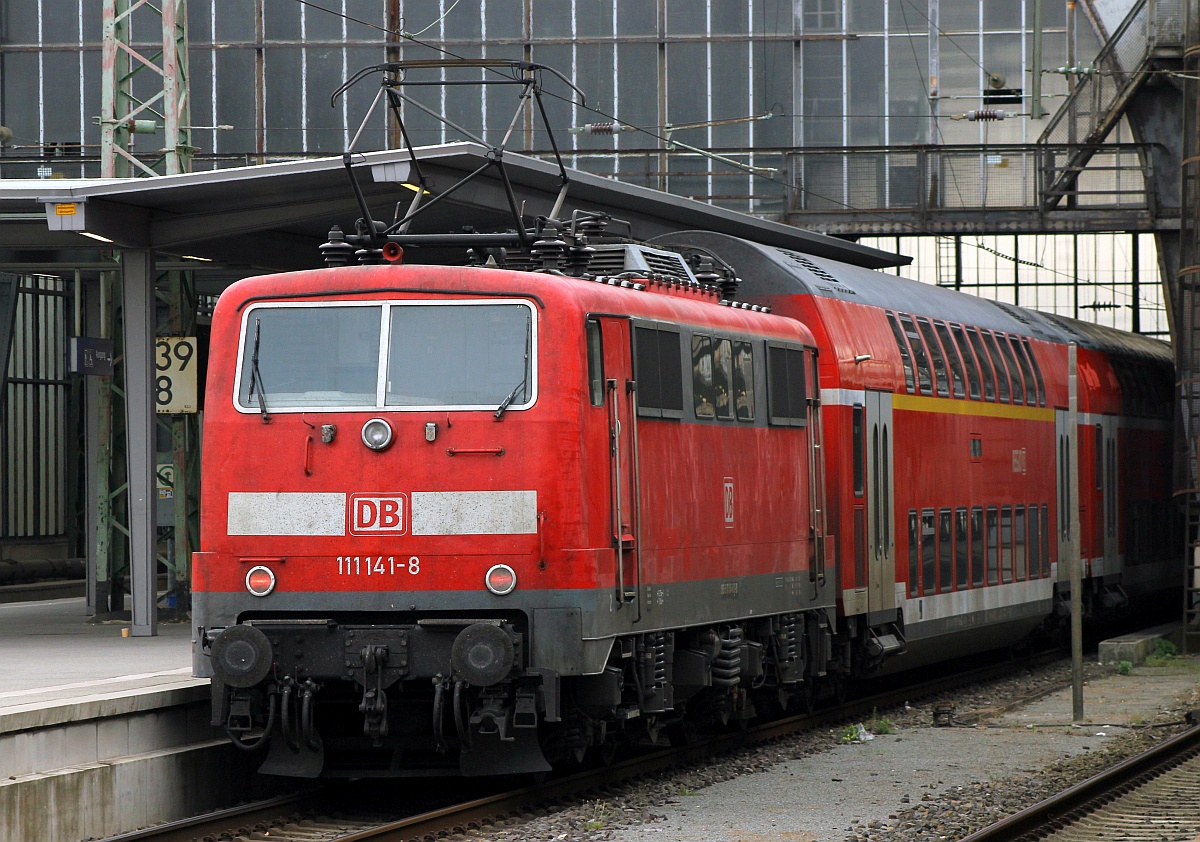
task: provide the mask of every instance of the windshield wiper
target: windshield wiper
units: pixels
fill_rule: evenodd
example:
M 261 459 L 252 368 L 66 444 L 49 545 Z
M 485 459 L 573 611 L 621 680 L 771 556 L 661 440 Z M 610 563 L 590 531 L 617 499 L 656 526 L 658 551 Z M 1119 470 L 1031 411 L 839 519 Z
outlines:
M 504 413 L 513 402 L 518 392 L 526 388 L 530 372 L 530 346 L 532 329 L 526 331 L 525 339 L 523 376 L 521 380 L 513 389 L 501 403 L 494 413 L 494 417 L 496 421 L 502 420 Z
M 513 389 L 501 403 L 494 413 L 494 418 L 498 421 L 502 419 L 504 413 L 513 402 L 518 392 L 524 389 L 526 385 L 526 378 L 524 377 Z
M 251 364 L 251 381 L 249 385 L 248 397 L 253 398 L 257 392 L 259 408 L 263 423 L 267 424 L 272 419 L 268 412 L 265 399 L 265 391 L 259 366 L 259 352 L 261 328 L 261 319 L 256 317 L 256 323 Z

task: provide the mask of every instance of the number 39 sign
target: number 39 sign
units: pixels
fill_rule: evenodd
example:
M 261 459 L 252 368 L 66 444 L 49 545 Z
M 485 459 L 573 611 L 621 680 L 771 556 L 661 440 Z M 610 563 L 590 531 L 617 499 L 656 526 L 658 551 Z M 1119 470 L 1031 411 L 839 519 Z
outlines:
M 160 414 L 193 413 L 198 411 L 196 363 L 196 339 L 192 337 L 157 337 L 155 345 L 155 363 L 156 369 L 155 392 L 156 412 Z

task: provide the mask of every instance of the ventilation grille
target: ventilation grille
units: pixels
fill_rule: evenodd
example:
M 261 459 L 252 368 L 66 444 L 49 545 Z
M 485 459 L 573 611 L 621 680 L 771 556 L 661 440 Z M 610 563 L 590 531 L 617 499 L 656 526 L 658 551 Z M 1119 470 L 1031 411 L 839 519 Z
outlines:
M 856 294 L 856 292 L 826 270 L 814 263 L 802 254 L 786 249 L 778 249 L 779 252 L 807 270 L 819 279 L 832 285 L 832 289 L 828 287 L 818 286 L 817 288 L 826 292 L 831 292 L 835 291 L 847 294 Z
M 650 248 L 645 246 L 629 244 L 619 245 L 597 245 L 587 271 L 594 275 L 615 275 L 624 272 L 642 272 L 669 275 L 695 282 L 694 276 L 681 255 L 676 252 Z
M 1027 317 L 1022 309 L 1013 305 L 1004 302 L 994 301 L 992 303 L 1017 320 L 1031 327 L 1033 323 Z

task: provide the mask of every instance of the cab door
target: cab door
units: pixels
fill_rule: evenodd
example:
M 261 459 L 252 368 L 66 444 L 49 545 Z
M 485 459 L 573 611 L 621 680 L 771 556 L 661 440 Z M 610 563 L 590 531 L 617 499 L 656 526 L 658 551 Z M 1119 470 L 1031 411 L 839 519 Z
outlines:
M 607 415 L 610 533 L 613 556 L 613 580 L 614 602 L 618 609 L 630 606 L 636 615 L 640 581 L 639 534 L 640 500 L 638 489 L 637 426 L 637 384 L 633 376 L 633 333 L 629 319 L 615 316 L 599 316 L 589 320 L 599 324 L 603 377 L 601 387 Z
M 866 463 L 866 495 L 867 545 L 869 577 L 867 613 L 895 610 L 894 522 L 892 410 L 891 393 L 867 390 L 864 395 Z

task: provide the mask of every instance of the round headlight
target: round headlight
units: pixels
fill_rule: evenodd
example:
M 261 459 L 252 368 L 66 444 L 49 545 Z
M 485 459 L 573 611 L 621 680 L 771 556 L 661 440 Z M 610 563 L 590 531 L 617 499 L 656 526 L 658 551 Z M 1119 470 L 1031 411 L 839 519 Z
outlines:
M 380 418 L 373 418 L 366 422 L 362 429 L 362 441 L 369 448 L 375 451 L 381 451 L 389 447 L 393 440 L 393 431 L 389 423 Z
M 247 573 L 245 582 L 248 592 L 257 597 L 265 597 L 273 591 L 276 583 L 275 574 L 268 568 L 262 565 L 251 568 Z
M 506 564 L 497 564 L 489 569 L 485 577 L 485 585 L 490 592 L 497 595 L 505 595 L 513 591 L 516 585 L 516 575 L 514 570 Z

